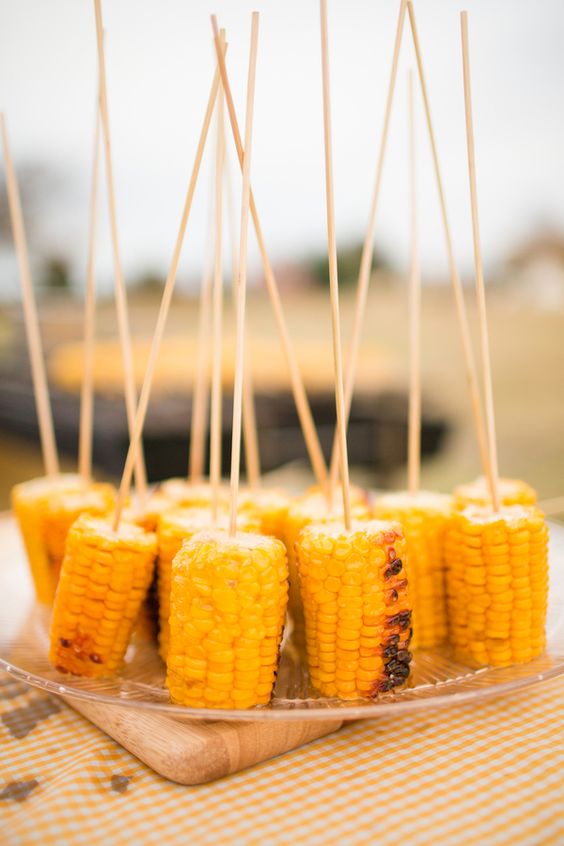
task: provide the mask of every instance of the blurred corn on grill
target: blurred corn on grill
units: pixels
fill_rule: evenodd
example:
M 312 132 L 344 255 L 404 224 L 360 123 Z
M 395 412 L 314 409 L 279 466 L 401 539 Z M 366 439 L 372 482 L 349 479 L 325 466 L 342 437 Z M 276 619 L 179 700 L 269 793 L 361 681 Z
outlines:
M 54 477 L 41 477 L 15 486 L 12 491 L 12 503 L 24 542 L 37 597 L 40 602 L 51 603 L 54 597 L 68 530 L 78 515 L 84 511 L 100 515 L 108 512 L 114 505 L 114 488 L 110 485 L 93 483 L 87 486 L 77 474 L 61 474 Z
M 184 541 L 191 539 L 195 533 L 213 528 L 212 517 L 209 508 L 190 508 L 188 509 L 176 509 L 168 512 L 160 517 L 157 534 L 158 542 L 158 563 L 157 567 L 158 579 L 159 627 L 159 652 L 163 660 L 167 659 L 169 640 L 170 593 L 171 589 L 172 564 Z M 260 532 L 260 520 L 254 513 L 248 512 L 238 516 L 238 530 L 245 532 Z M 227 512 L 223 511 L 218 515 L 217 528 L 227 529 L 229 520 Z
M 409 593 L 413 617 L 413 630 L 412 647 L 430 648 L 443 643 L 447 635 L 447 618 L 444 549 L 444 539 L 451 512 L 451 497 L 437 493 L 420 491 L 413 495 L 406 492 L 386 494 L 377 499 L 374 508 L 374 516 L 378 519 L 398 521 L 403 526 L 407 544 L 407 566 L 406 571 L 409 584 Z
M 87 515 L 81 515 L 73 525 L 67 537 L 66 550 L 55 600 L 51 630 L 50 660 L 58 670 L 88 677 L 106 677 L 115 674 L 121 666 L 136 619 L 151 582 L 156 552 L 156 537 L 131 524 L 121 523 L 118 531 L 114 532 L 109 522 Z
M 411 634 L 411 613 L 403 564 L 406 544 L 400 524 L 389 522 L 355 522 L 348 532 L 341 523 L 309 525 L 302 530 L 296 546 L 300 584 L 305 616 L 308 665 L 312 684 L 324 696 L 351 699 L 374 696 L 404 683 L 409 674 L 410 654 L 408 650 Z
M 246 708 L 270 702 L 275 680 L 287 602 L 288 574 L 285 546 L 276 538 L 240 533 L 233 538 L 223 531 L 201 532 L 184 544 L 174 560 L 172 575 L 169 652 L 167 662 L 167 684 L 173 701 L 194 707 L 223 708 Z
M 461 510 L 468 506 L 474 505 L 479 506 L 491 505 L 491 499 L 488 480 L 482 476 L 470 483 L 458 486 L 453 493 L 453 508 Z M 537 504 L 537 492 L 524 481 L 515 479 L 503 479 L 498 480 L 500 503 L 504 505 L 516 505 L 531 506 Z
M 317 488 L 312 488 L 310 492 L 293 500 L 290 505 L 286 516 L 284 533 L 287 550 L 290 581 L 289 610 L 295 623 L 298 627 L 303 626 L 303 612 L 299 586 L 295 548 L 301 530 L 312 522 L 319 523 L 341 519 L 343 514 L 342 503 L 336 491 L 331 508 L 328 504 L 326 498 Z M 370 515 L 367 504 L 366 492 L 358 488 L 351 487 L 351 497 L 352 515 L 355 520 L 369 519 Z
M 447 597 L 449 613 L 450 635 L 457 659 L 472 664 L 501 666 L 528 661 L 541 653 L 545 644 L 545 624 L 548 591 L 547 526 L 540 511 L 519 506 L 505 506 L 497 515 L 488 508 L 470 507 L 454 514 L 445 542 L 447 570 Z

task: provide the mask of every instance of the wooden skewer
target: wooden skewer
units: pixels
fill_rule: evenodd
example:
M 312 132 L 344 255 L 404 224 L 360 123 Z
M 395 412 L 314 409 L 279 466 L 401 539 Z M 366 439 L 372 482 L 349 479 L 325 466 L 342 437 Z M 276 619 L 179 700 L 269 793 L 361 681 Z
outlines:
M 100 104 L 101 123 L 104 143 L 107 188 L 115 282 L 115 290 L 118 324 L 123 362 L 125 386 L 124 390 L 130 441 L 132 437 L 136 411 L 137 401 L 131 339 L 125 282 L 122 269 L 118 235 L 116 206 L 108 110 L 101 0 L 94 0 L 95 10 L 99 74 Z M 138 492 L 142 501 L 145 497 L 147 485 L 145 465 L 141 440 L 136 446 L 135 463 L 135 472 Z
M 41 340 L 37 310 L 31 274 L 19 189 L 10 149 L 4 115 L 0 113 L 0 123 L 6 171 L 6 183 L 12 228 L 19 269 L 27 341 L 31 365 L 33 387 L 38 418 L 41 446 L 46 475 L 51 477 L 59 473 L 59 466 L 45 364 Z
M 231 470 L 231 497 L 230 534 L 235 536 L 237 528 L 237 513 L 240 464 L 243 383 L 245 364 L 245 321 L 247 262 L 248 228 L 250 204 L 250 183 L 253 121 L 259 22 L 259 12 L 253 12 L 252 17 L 250 51 L 248 68 L 243 169 L 240 234 L 240 243 L 236 297 L 237 307 L 235 376 L 234 380 Z
M 409 293 L 409 330 L 410 362 L 408 443 L 408 490 L 412 496 L 416 494 L 420 485 L 421 433 L 421 357 L 420 340 L 421 316 L 421 282 L 418 252 L 417 176 L 416 160 L 415 131 L 414 75 L 411 69 L 408 74 L 408 117 L 409 151 L 410 201 L 410 254 Z
M 246 340 L 245 363 L 245 372 L 243 382 L 243 404 L 242 419 L 247 483 L 252 489 L 260 486 L 261 469 L 255 409 L 252 368 L 248 352 L 249 346 L 247 337 Z M 238 274 L 238 247 L 236 233 L 237 229 L 233 196 L 233 189 L 228 157 L 226 158 L 225 167 L 225 178 L 228 220 L 230 232 L 232 290 L 235 291 Z
M 214 525 L 217 520 L 221 474 L 222 430 L 222 350 L 223 346 L 222 331 L 223 285 L 222 246 L 223 199 L 223 180 L 225 153 L 224 112 L 224 99 L 221 91 L 217 103 L 217 131 L 215 173 L 215 236 L 212 333 L 212 379 L 211 402 L 210 455 L 210 479 L 212 491 L 211 508 Z
M 268 255 L 253 194 L 251 188 L 250 197 L 250 208 L 258 245 L 262 260 L 265 279 L 282 345 L 288 366 L 293 394 L 308 453 L 316 479 L 322 488 L 328 493 L 328 480 L 326 463 L 321 448 L 297 360 L 290 338 L 283 311 L 277 283 Z M 212 15 L 211 19 L 218 62 L 233 136 L 240 165 L 243 168 L 243 147 L 228 76 L 225 60 L 221 53 L 219 41 L 219 33 L 216 16 Z
M 349 531 L 351 526 L 349 476 L 347 446 L 347 429 L 343 377 L 343 365 L 341 341 L 336 235 L 334 213 L 331 123 L 327 14 L 327 0 L 320 0 L 321 44 L 323 96 L 324 136 L 326 197 L 328 245 L 330 288 L 331 300 L 334 368 L 337 427 L 340 457 L 340 471 L 342 490 L 345 528 Z
M 114 520 L 114 528 L 117 529 L 123 508 L 128 496 L 136 453 L 141 437 L 149 400 L 157 360 L 161 345 L 176 278 L 179 261 L 202 159 L 219 87 L 219 75 L 216 71 L 212 85 L 200 134 L 176 242 L 170 268 L 164 288 L 142 387 L 132 435 L 119 489 Z
M 247 481 L 249 486 L 253 489 L 260 487 L 261 479 L 260 454 L 258 440 L 253 383 L 253 376 L 247 351 L 245 357 L 245 373 L 243 383 L 243 431 L 245 450 L 245 460 Z
M 368 223 L 362 251 L 355 304 L 355 310 L 346 367 L 345 384 L 345 407 L 347 424 L 350 414 L 359 350 L 366 307 L 366 302 L 373 260 L 375 230 L 378 205 L 390 124 L 405 17 L 407 0 L 401 0 L 395 38 L 394 48 L 383 123 L 380 141 L 376 171 Z M 330 469 L 330 487 L 332 492 L 336 486 L 339 464 L 339 451 L 337 438 L 335 434 Z
M 497 513 L 500 508 L 497 450 L 490 347 L 489 340 L 479 222 L 472 106 L 468 30 L 468 14 L 464 10 L 461 14 L 461 33 L 462 45 L 467 147 L 471 205 L 476 287 L 479 315 L 481 346 L 481 356 L 484 392 L 489 456 L 488 471 L 488 479 L 493 507 Z
M 97 228 L 100 145 L 100 110 L 98 97 L 96 103 L 95 137 L 91 184 L 87 275 L 85 296 L 83 362 L 79 432 L 79 473 L 85 485 L 90 482 L 92 470 L 93 420 L 93 371 L 94 361 L 96 293 L 95 272 L 96 236 Z
M 455 259 L 438 154 L 429 101 L 415 16 L 412 1 L 408 0 L 408 10 L 426 119 L 431 147 L 441 211 L 441 215 L 445 237 L 451 281 L 454 294 L 457 317 L 459 324 L 464 357 L 466 374 L 474 423 L 478 441 L 481 463 L 485 475 L 489 477 L 489 460 L 484 422 L 481 405 L 477 374 L 463 291 Z
M 209 399 L 209 387 L 210 343 L 209 336 L 211 329 L 210 321 L 212 290 L 212 246 L 214 213 L 212 200 L 210 198 L 209 209 L 209 215 L 200 298 L 198 326 L 196 365 L 192 407 L 189 459 L 189 479 L 193 484 L 201 482 L 204 474 L 204 461 Z

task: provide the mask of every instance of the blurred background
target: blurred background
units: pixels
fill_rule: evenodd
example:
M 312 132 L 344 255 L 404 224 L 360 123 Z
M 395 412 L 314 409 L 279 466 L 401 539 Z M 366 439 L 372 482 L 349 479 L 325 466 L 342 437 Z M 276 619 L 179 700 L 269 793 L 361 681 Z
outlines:
M 129 293 L 137 373 L 140 382 L 172 250 L 213 70 L 209 13 L 216 12 L 227 31 L 232 88 L 242 122 L 251 9 L 261 12 L 252 181 L 266 239 L 324 446 L 329 450 L 334 422 L 326 252 L 318 2 L 105 0 L 104 7 L 108 87 L 121 251 Z M 564 190 L 564 117 L 560 81 L 564 72 L 564 6 L 554 0 L 469 0 L 475 126 L 483 251 L 486 271 L 501 473 L 526 478 L 545 498 L 562 494 L 564 410 Z M 0 7 L 0 107 L 6 115 L 20 186 L 49 371 L 59 446 L 69 468 L 75 461 L 81 364 L 82 300 L 86 274 L 89 188 L 93 146 L 97 67 L 93 4 L 87 0 L 2 0 Z M 408 223 L 406 76 L 415 59 L 406 23 L 378 216 L 373 274 L 349 438 L 353 476 L 372 485 L 401 486 L 405 483 Z M 399 3 L 395 0 L 334 0 L 329 4 L 336 218 L 339 247 L 343 337 L 349 338 L 357 273 L 375 171 Z M 429 146 L 420 99 L 417 105 L 417 149 L 423 282 L 423 484 L 445 490 L 479 472 Z M 146 429 L 147 465 L 153 480 L 184 472 L 187 462 L 199 291 L 205 269 L 213 148 L 210 143 L 196 195 Z M 455 245 L 473 330 L 477 329 L 468 195 L 458 6 L 444 0 L 416 0 L 416 9 Z M 2 164 L 0 182 L 0 505 L 6 506 L 12 483 L 42 473 Z M 305 454 L 252 231 L 250 245 L 249 337 L 264 470 L 287 466 L 306 471 Z M 102 476 L 119 474 L 127 445 L 113 298 L 113 276 L 105 188 L 101 179 L 97 256 L 96 463 Z M 228 297 L 225 312 L 225 461 L 228 457 L 234 318 Z M 228 166 L 232 214 L 226 208 L 226 229 L 236 244 L 240 185 L 230 137 Z M 231 287 L 231 243 L 226 239 L 225 282 Z

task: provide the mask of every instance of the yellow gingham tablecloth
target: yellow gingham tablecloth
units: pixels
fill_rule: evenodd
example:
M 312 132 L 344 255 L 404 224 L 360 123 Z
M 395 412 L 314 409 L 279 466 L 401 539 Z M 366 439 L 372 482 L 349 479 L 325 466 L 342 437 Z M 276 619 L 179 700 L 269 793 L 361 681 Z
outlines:
M 4 844 L 58 846 L 109 844 L 272 844 L 387 844 L 471 846 L 564 844 L 564 679 L 558 679 L 513 696 L 493 701 L 350 724 L 342 731 L 254 768 L 201 787 L 184 787 L 159 777 L 61 701 L 0 674 L 0 842 Z

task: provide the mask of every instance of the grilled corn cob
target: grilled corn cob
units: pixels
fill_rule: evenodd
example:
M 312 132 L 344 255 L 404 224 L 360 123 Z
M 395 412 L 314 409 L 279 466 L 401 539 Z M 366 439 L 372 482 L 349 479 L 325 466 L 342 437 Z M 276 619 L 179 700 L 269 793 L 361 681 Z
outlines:
M 158 582 L 159 630 L 159 653 L 165 662 L 167 657 L 169 637 L 170 594 L 171 588 L 172 562 L 184 542 L 200 531 L 212 528 L 212 519 L 209 508 L 175 509 L 161 516 L 157 530 L 158 548 L 158 562 L 157 566 Z M 245 532 L 260 532 L 260 522 L 257 516 L 249 512 L 240 515 L 238 519 L 238 530 Z M 227 510 L 218 515 L 217 528 L 227 529 L 229 521 Z
M 271 535 L 283 541 L 285 540 L 285 523 L 290 503 L 290 499 L 286 493 L 275 489 L 258 488 L 242 492 L 241 499 L 241 510 L 244 511 L 248 509 L 257 513 L 260 518 L 260 534 Z
M 470 483 L 458 486 L 453 493 L 453 507 L 457 510 L 461 510 L 470 505 L 482 506 L 491 505 L 491 500 L 488 482 L 486 478 L 482 476 Z M 537 503 L 537 492 L 524 481 L 515 479 L 498 479 L 500 503 L 504 505 L 515 505 L 532 506 Z
M 86 486 L 77 474 L 61 474 L 54 477 L 41 477 L 16 485 L 12 491 L 12 504 L 24 542 L 37 597 L 40 602 L 51 603 L 54 597 L 67 531 L 81 511 L 92 511 L 96 513 L 105 513 L 113 506 L 115 492 L 111 486 L 96 484 Z
M 454 513 L 445 541 L 447 573 L 447 598 L 450 634 L 456 657 L 468 664 L 502 666 L 525 662 L 540 654 L 544 650 L 548 584 L 548 563 L 547 556 L 548 530 L 542 514 L 538 509 L 519 506 L 505 506 L 497 514 L 489 508 L 475 506 Z
M 110 677 L 118 671 L 123 660 L 136 619 L 151 582 L 156 552 L 156 536 L 143 531 L 140 527 L 122 522 L 117 532 L 112 530 L 110 522 L 84 514 L 75 521 L 68 534 L 66 549 L 55 599 L 51 629 L 50 660 L 59 671 L 90 677 Z
M 406 570 L 409 583 L 409 592 L 413 616 L 413 632 L 412 647 L 430 648 L 442 643 L 447 636 L 447 621 L 444 554 L 444 538 L 451 512 L 451 497 L 433 492 L 420 491 L 413 495 L 406 491 L 386 494 L 377 498 L 374 508 L 374 516 L 378 519 L 398 521 L 403 527 L 406 536 L 408 565 Z
M 179 478 L 171 478 L 161 483 L 159 490 L 161 494 L 179 506 L 186 507 L 203 507 L 208 506 L 212 503 L 213 491 L 211 484 L 206 482 L 198 483 L 194 483 L 187 479 Z M 229 503 L 229 488 L 225 485 L 221 485 L 219 489 L 219 502 L 227 506 Z
M 170 642 L 167 663 L 167 684 L 173 701 L 194 707 L 221 708 L 246 708 L 270 702 L 275 680 L 287 602 L 288 574 L 285 547 L 279 540 L 272 537 L 240 533 L 233 537 L 222 531 L 200 532 L 184 544 L 173 562 L 170 623 Z
M 308 665 L 312 684 L 324 696 L 351 699 L 374 696 L 403 684 L 409 675 L 411 626 L 411 613 L 403 564 L 406 546 L 401 526 L 393 521 L 353 522 L 350 532 L 346 530 L 341 522 L 308 525 L 301 532 L 296 546 L 300 587 L 305 616 Z
M 295 499 L 290 503 L 285 522 L 285 541 L 287 550 L 290 582 L 289 605 L 289 610 L 294 622 L 298 628 L 303 626 L 303 613 L 297 573 L 295 548 L 298 537 L 302 528 L 311 523 L 318 523 L 342 518 L 342 505 L 339 498 L 335 496 L 333 507 L 329 508 L 325 496 L 313 489 L 301 497 Z M 358 489 L 351 488 L 352 518 L 359 520 L 368 519 L 370 515 L 366 502 L 365 494 Z

